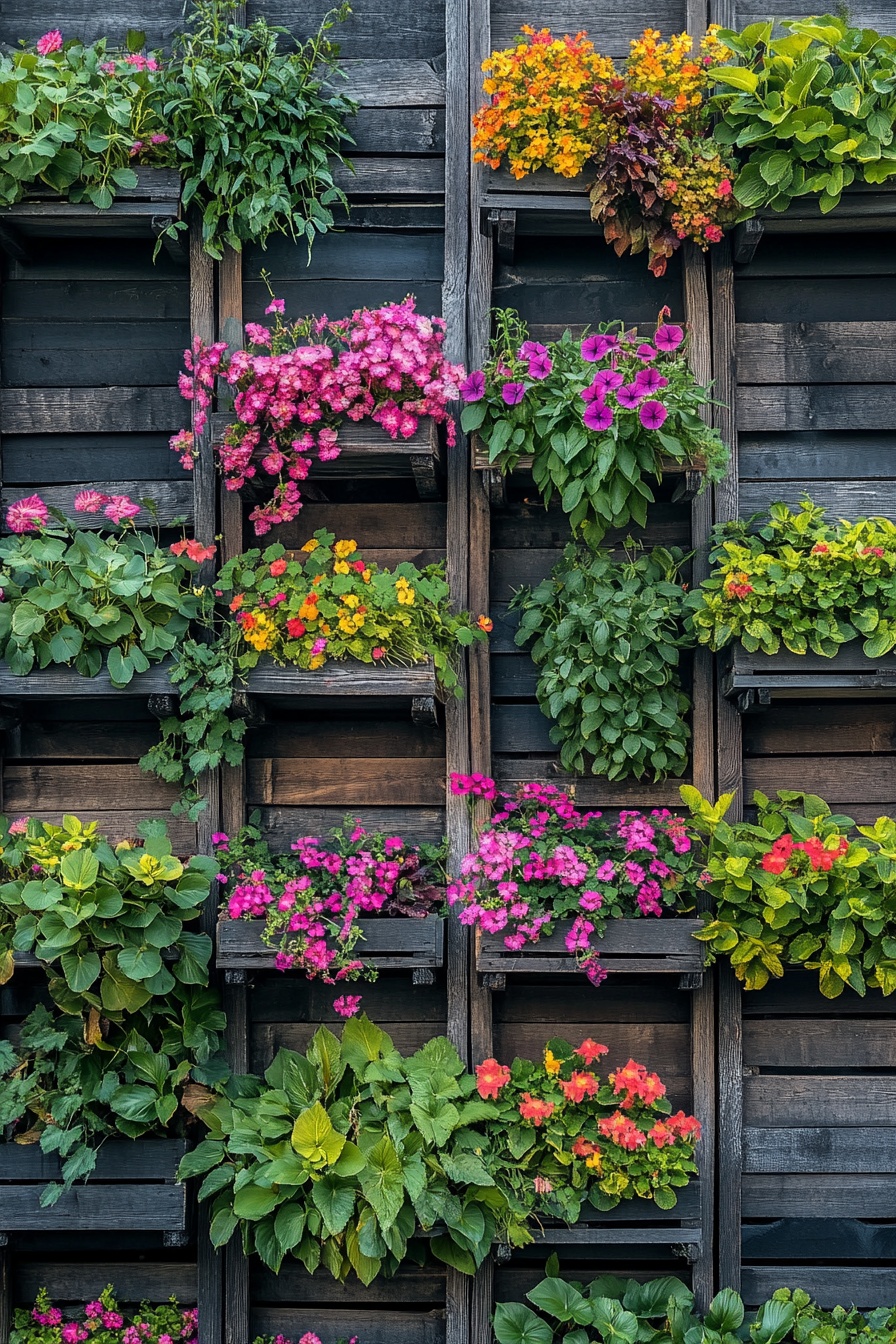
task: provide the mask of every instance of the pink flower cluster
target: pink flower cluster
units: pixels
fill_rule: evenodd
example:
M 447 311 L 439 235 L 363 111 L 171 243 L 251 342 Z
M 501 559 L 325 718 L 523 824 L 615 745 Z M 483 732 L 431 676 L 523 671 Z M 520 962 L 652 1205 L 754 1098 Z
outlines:
M 515 952 L 551 933 L 557 920 L 571 920 L 564 943 L 595 985 L 606 977 L 595 942 L 603 935 L 608 918 L 656 916 L 692 905 L 703 861 L 685 820 L 659 808 L 649 814 L 623 810 L 616 821 L 577 809 L 569 795 L 548 784 L 526 783 L 514 798 L 498 793 L 493 781 L 481 776 L 454 775 L 450 784 L 454 793 L 500 800 L 489 825 L 483 829 L 476 849 L 463 858 L 459 879 L 448 886 L 447 898 L 463 924 L 475 926 L 487 934 L 502 934 L 505 947 Z
M 344 420 L 374 420 L 392 439 L 413 437 L 424 417 L 446 425 L 449 445 L 455 439 L 447 404 L 456 398 L 463 369 L 444 360 L 444 320 L 415 313 L 415 300 L 410 296 L 401 303 L 355 311 L 350 318 L 332 322 L 325 316 L 292 324 L 282 322 L 283 300 L 272 300 L 267 311 L 275 317 L 274 330 L 257 323 L 246 323 L 249 349 L 230 352 L 224 342 L 206 346 L 197 337 L 184 357 L 186 370 L 179 378 L 180 392 L 194 405 L 193 428 L 198 433 L 204 428 L 218 378 L 223 378 L 234 390 L 234 420 L 215 449 L 227 490 L 238 490 L 260 470 L 276 480 L 272 498 L 252 511 L 256 535 L 263 535 L 274 525 L 294 519 L 302 506 L 299 483 L 308 476 L 314 453 L 321 462 L 339 456 L 338 431 Z M 186 430 L 171 438 L 171 446 L 188 470 L 193 463 L 193 443 Z
M 75 494 L 73 507 L 76 512 L 96 513 L 102 510 L 106 517 L 116 524 L 124 523 L 137 516 L 141 511 L 141 506 L 125 495 L 110 496 L 88 488 Z M 34 494 L 9 506 L 6 513 L 6 525 L 8 530 L 18 534 L 39 531 L 49 524 L 49 511 L 46 504 L 38 495 Z
M 195 1344 L 198 1332 L 198 1311 L 194 1308 L 181 1310 L 173 1297 L 167 1304 L 151 1307 L 141 1306 L 139 1318 L 128 1323 L 118 1307 L 110 1284 L 96 1300 L 87 1302 L 79 1312 L 70 1314 L 82 1318 L 65 1321 L 61 1309 L 52 1305 L 46 1289 L 39 1290 L 35 1306 L 30 1312 L 16 1311 L 16 1336 L 26 1344 L 83 1344 L 90 1339 L 96 1344 Z M 42 1333 L 33 1332 L 33 1326 L 41 1327 Z
M 420 853 L 398 836 L 368 835 L 358 823 L 351 831 L 335 830 L 336 848 L 325 847 L 315 837 L 301 837 L 290 846 L 294 857 L 273 859 L 257 846 L 244 846 L 238 836 L 232 841 L 220 833 L 215 840 L 220 859 L 226 855 L 234 884 L 226 904 L 229 918 L 265 918 L 264 942 L 278 949 L 274 962 L 279 970 L 299 970 L 328 984 L 356 978 L 366 970 L 363 962 L 352 951 L 361 935 L 358 918 L 385 913 L 423 916 L 442 896 L 441 890 L 428 884 Z M 360 998 L 345 995 L 333 1005 L 342 1016 L 350 1016 L 359 1010 Z M 250 868 L 245 859 L 265 860 L 264 866 Z

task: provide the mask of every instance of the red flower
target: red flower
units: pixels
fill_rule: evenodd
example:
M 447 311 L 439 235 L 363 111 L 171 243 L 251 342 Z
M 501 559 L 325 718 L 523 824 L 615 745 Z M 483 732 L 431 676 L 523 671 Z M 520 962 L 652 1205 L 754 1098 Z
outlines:
M 618 1109 L 612 1116 L 599 1120 L 599 1127 L 601 1134 L 628 1151 L 633 1151 L 645 1144 L 647 1140 L 646 1135 L 625 1115 Z
M 488 617 L 484 615 L 480 615 L 477 620 L 477 626 L 483 631 L 487 633 L 491 633 L 493 629 L 493 621 Z
M 274 577 L 278 577 L 285 573 L 287 567 L 287 563 L 286 559 L 281 557 L 270 564 L 270 574 Z
M 299 618 L 292 618 L 287 620 L 286 624 L 287 632 L 291 638 L 299 638 L 306 633 L 306 626 Z
M 609 1052 L 609 1047 L 597 1043 L 591 1038 L 586 1038 L 574 1052 L 585 1061 L 586 1065 L 590 1065 L 597 1059 Z
M 647 1137 L 655 1143 L 657 1147 L 662 1148 L 674 1144 L 676 1139 L 676 1135 L 672 1129 L 667 1124 L 662 1121 L 657 1121 L 648 1133 Z
M 358 560 L 352 563 L 352 568 L 358 573 L 363 573 L 366 567 L 366 562 L 362 560 Z
M 581 1136 L 577 1137 L 572 1146 L 572 1152 L 576 1157 L 586 1158 L 600 1151 L 599 1146 Z
M 695 1142 L 701 1138 L 701 1124 L 694 1116 L 687 1116 L 681 1109 L 676 1114 L 669 1117 L 665 1123 L 677 1136 L 686 1138 L 692 1135 Z
M 769 852 L 762 857 L 761 864 L 763 870 L 771 874 L 778 875 L 782 874 L 788 866 L 789 860 L 782 855 Z
M 577 1104 L 582 1102 L 586 1096 L 594 1096 L 597 1090 L 597 1081 L 592 1073 L 574 1071 L 569 1081 L 558 1080 L 567 1100 Z
M 214 557 L 216 553 L 216 545 L 204 546 L 197 540 L 193 539 L 187 540 L 185 539 L 171 545 L 170 550 L 175 556 L 179 556 L 186 552 L 189 559 L 194 562 L 201 563 Z
M 520 1115 L 524 1119 L 531 1120 L 535 1127 L 539 1127 L 544 1120 L 549 1119 L 555 1109 L 554 1103 L 546 1102 L 532 1096 L 529 1092 L 525 1092 L 519 1106 Z
M 716 224 L 708 224 L 704 230 L 704 235 L 707 241 L 712 243 L 716 243 L 722 240 L 723 232 L 720 226 Z
M 244 600 L 244 594 L 237 594 L 232 600 L 229 605 L 230 612 L 236 612 L 242 607 Z
M 824 554 L 829 553 L 830 549 L 829 545 L 825 543 L 820 542 L 813 545 L 811 553 L 814 554 Z
M 510 1069 L 506 1066 L 499 1064 L 496 1059 L 491 1058 L 476 1066 L 475 1071 L 477 1078 L 477 1089 L 482 1099 L 497 1099 L 501 1088 L 510 1080 Z

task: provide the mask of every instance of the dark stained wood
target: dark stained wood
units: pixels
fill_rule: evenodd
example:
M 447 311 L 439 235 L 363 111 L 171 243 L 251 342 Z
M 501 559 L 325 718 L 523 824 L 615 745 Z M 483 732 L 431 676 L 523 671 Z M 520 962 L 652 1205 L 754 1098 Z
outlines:
M 358 944 L 357 953 L 365 961 L 381 969 L 425 966 L 440 967 L 444 961 L 445 921 L 432 915 L 421 919 L 389 918 L 362 921 L 362 937 Z M 261 922 L 225 920 L 219 922 L 217 929 L 217 966 L 230 969 L 271 969 L 274 964 L 274 952 L 262 942 Z
M 836 384 L 886 383 L 896 380 L 896 359 L 893 354 L 896 323 L 860 322 L 838 323 L 738 323 L 736 330 L 737 377 L 740 384 L 776 384 L 809 383 Z
M 801 1173 L 764 1173 L 746 1174 L 743 1179 L 743 1214 L 745 1218 L 820 1217 L 828 1219 L 853 1217 L 859 1210 L 867 1218 L 891 1218 L 896 1188 L 893 1175 L 863 1174 L 860 1183 L 855 1173 L 820 1174 L 815 1172 L 810 1181 Z
M 249 674 L 247 681 L 249 691 L 254 694 L 288 696 L 314 695 L 345 697 L 377 696 L 406 698 L 436 694 L 435 674 L 430 663 L 407 668 L 369 665 L 354 662 L 330 663 L 315 672 L 306 672 L 294 667 L 281 667 L 264 658 Z
M 288 852 L 290 843 L 298 836 L 309 834 L 324 836 L 335 826 L 341 824 L 346 810 L 342 807 L 260 807 L 261 827 L 274 852 Z M 381 830 L 402 835 L 413 842 L 439 843 L 443 838 L 445 833 L 445 811 L 439 808 L 399 807 L 379 806 L 374 804 L 352 809 L 352 814 L 369 830 Z
M 343 764 L 330 758 L 319 761 L 304 758 L 251 759 L 247 766 L 246 800 L 249 805 L 310 806 L 314 805 L 351 807 L 362 806 L 375 796 L 384 804 L 399 806 L 442 806 L 445 799 L 444 771 L 439 760 L 375 757 L 368 759 L 356 757 Z
M 881 700 L 848 703 L 828 699 L 821 701 L 773 705 L 764 712 L 745 716 L 743 722 L 744 752 L 756 756 L 806 754 L 817 754 L 820 733 L 824 735 L 825 754 L 830 755 L 859 752 L 888 753 L 896 751 L 896 704 Z
M 610 970 L 629 971 L 653 974 L 699 972 L 703 969 L 703 951 L 692 935 L 702 926 L 700 921 L 683 919 L 641 920 L 618 919 L 609 921 L 605 933 L 597 945 L 602 960 Z M 574 958 L 566 951 L 565 938 L 572 921 L 558 921 L 552 934 L 516 953 L 506 950 L 502 935 L 480 935 L 477 942 L 477 968 L 480 972 L 525 973 L 568 973 L 581 975 Z
M 334 182 L 350 197 L 391 195 L 417 197 L 422 196 L 441 195 L 445 189 L 445 173 L 444 160 L 440 157 L 431 157 L 404 155 L 390 158 L 368 157 L 353 155 L 354 171 L 336 164 L 333 171 Z
M 175 387 L 76 387 L 72 388 L 6 388 L 0 391 L 0 433 L 81 433 L 143 431 L 165 431 L 171 433 L 181 427 L 186 418 L 183 401 Z
M 744 1268 L 743 1285 L 744 1300 L 753 1307 L 768 1299 L 771 1293 L 785 1282 L 794 1287 L 801 1287 L 824 1308 L 846 1303 L 868 1308 L 887 1303 L 892 1295 L 892 1270 L 888 1268 L 859 1266 L 842 1267 L 788 1264 L 780 1268 L 765 1266 L 750 1266 Z
M 175 518 L 181 522 L 192 532 L 193 512 L 193 490 L 189 481 L 166 481 L 154 482 L 150 485 L 141 481 L 104 481 L 89 481 L 83 484 L 108 495 L 127 495 L 139 504 L 143 499 L 151 499 L 156 509 L 155 516 L 145 507 L 134 521 L 136 527 L 144 529 L 156 526 L 169 526 Z M 80 486 L 76 484 L 40 489 L 40 496 L 47 505 L 62 512 L 82 530 L 112 530 L 112 525 L 102 512 L 94 514 L 76 513 L 73 507 L 74 497 Z M 4 514 L 9 505 L 35 492 L 31 488 L 16 487 L 0 490 L 0 508 Z
M 778 789 L 798 789 L 817 794 L 833 805 L 848 810 L 854 801 L 879 806 L 881 815 L 896 806 L 896 779 L 889 759 L 882 757 L 854 757 L 842 755 L 833 758 L 804 756 L 795 757 L 749 758 L 744 761 L 744 798 L 749 799 L 754 789 L 773 795 Z
M 745 1125 L 743 1133 L 744 1172 L 866 1173 L 884 1173 L 892 1171 L 896 1148 L 896 1127 L 850 1128 L 821 1127 L 799 1128 L 757 1128 Z
M 789 1074 L 748 1076 L 744 1080 L 744 1122 L 750 1126 L 777 1126 L 896 1127 L 896 1078 L 872 1076 L 858 1080 L 851 1075 L 835 1076 L 826 1073 L 817 1077 Z
M 738 424 L 742 431 L 775 432 L 785 430 L 886 430 L 891 428 L 896 414 L 896 386 L 880 383 L 863 385 L 850 384 L 828 385 L 792 385 L 781 387 L 757 387 L 739 388 L 737 395 Z
M 446 1344 L 445 1311 L 435 1310 L 425 1313 L 375 1310 L 360 1308 L 342 1309 L 313 1307 L 296 1325 L 295 1309 L 258 1306 L 253 1308 L 249 1317 L 252 1334 L 272 1335 L 312 1327 L 327 1343 L 348 1337 L 352 1330 L 357 1330 L 364 1344 Z
M 110 1263 L 98 1265 L 75 1261 L 68 1263 L 56 1260 L 35 1261 L 22 1258 L 17 1265 L 15 1277 L 18 1300 L 32 1302 L 41 1286 L 48 1286 L 53 1301 L 79 1303 L 96 1298 L 109 1281 Z M 137 1304 L 144 1300 L 155 1302 L 165 1301 L 173 1293 L 183 1305 L 189 1306 L 197 1301 L 196 1268 L 195 1264 L 159 1261 L 132 1260 L 128 1262 L 126 1275 L 116 1284 L 118 1301 Z
M 842 1019 L 746 1019 L 743 1025 L 743 1058 L 747 1067 L 828 1070 L 891 1069 L 896 1038 L 896 1018 L 861 1018 L 850 1016 Z
M 896 512 L 896 483 L 873 480 L 839 481 L 808 481 L 804 479 L 784 482 L 777 480 L 740 482 L 740 499 L 744 516 L 766 511 L 771 504 L 782 502 L 796 510 L 805 494 L 810 493 L 813 502 L 827 509 L 832 518 L 844 517 L 851 520 L 860 516 L 877 516 L 892 517 Z

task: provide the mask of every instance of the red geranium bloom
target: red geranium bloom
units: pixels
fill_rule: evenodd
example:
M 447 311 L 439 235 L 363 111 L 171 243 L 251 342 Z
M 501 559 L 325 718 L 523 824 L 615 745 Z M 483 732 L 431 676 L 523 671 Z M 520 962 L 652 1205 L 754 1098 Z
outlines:
M 595 1042 L 592 1038 L 586 1038 L 574 1052 L 585 1061 L 586 1065 L 590 1065 L 597 1059 L 609 1052 L 609 1047 Z
M 475 1067 L 477 1079 L 477 1089 L 482 1099 L 497 1099 L 500 1089 L 510 1080 L 510 1069 L 506 1066 L 499 1064 L 496 1059 L 490 1058 Z
M 560 1086 L 567 1100 L 577 1104 L 582 1102 L 586 1096 L 594 1096 L 597 1090 L 597 1080 L 592 1073 L 574 1071 L 569 1081 L 560 1080 Z
M 521 1118 L 531 1120 L 535 1127 L 539 1127 L 544 1120 L 549 1119 L 555 1109 L 555 1104 L 533 1097 L 529 1092 L 525 1092 L 519 1106 Z

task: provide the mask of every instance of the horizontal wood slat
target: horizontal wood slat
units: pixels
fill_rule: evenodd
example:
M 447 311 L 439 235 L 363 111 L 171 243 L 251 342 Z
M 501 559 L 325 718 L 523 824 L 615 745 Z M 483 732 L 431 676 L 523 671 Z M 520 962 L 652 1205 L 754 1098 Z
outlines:
M 743 1168 L 745 1172 L 860 1173 L 890 1173 L 896 1164 L 896 1127 L 848 1128 L 824 1127 L 788 1128 L 763 1128 L 745 1125 L 743 1133 Z
M 281 667 L 264 658 L 247 676 L 249 692 L 267 695 L 304 695 L 354 697 L 370 696 L 403 698 L 433 696 L 436 692 L 435 672 L 431 663 L 405 668 L 400 667 L 367 665 L 349 660 L 343 663 L 329 663 L 317 671 L 303 671 L 295 667 Z
M 896 1175 L 864 1174 L 859 1184 L 854 1173 L 814 1174 L 809 1181 L 803 1173 L 752 1173 L 744 1175 L 742 1183 L 743 1217 L 748 1218 L 850 1218 L 859 1213 L 866 1218 L 893 1218 L 896 1206 Z
M 287 853 L 292 842 L 300 835 L 324 836 L 334 827 L 342 823 L 345 813 L 344 807 L 307 807 L 261 806 L 260 827 L 274 853 Z M 441 843 L 445 833 L 445 808 L 407 807 L 368 805 L 352 808 L 352 814 L 367 830 L 401 834 L 408 840 L 417 843 Z
M 380 968 L 423 967 L 440 967 L 444 961 L 445 921 L 434 916 L 421 918 L 397 918 L 369 919 L 360 921 L 362 934 L 356 947 L 357 956 L 365 962 Z M 217 928 L 217 966 L 225 968 L 273 968 L 276 953 L 262 942 L 262 921 L 221 920 Z
M 0 665 L 0 695 L 26 698 L 121 696 L 125 695 L 146 696 L 153 694 L 180 694 L 171 684 L 169 679 L 170 659 L 150 667 L 146 672 L 136 674 L 126 688 L 115 688 L 105 666 L 95 677 L 82 677 L 74 667 L 54 666 L 34 670 L 25 677 L 13 675 L 7 666 Z
M 39 1205 L 41 1186 L 13 1185 L 3 1188 L 0 1209 L 0 1230 L 10 1232 L 62 1230 L 67 1232 L 110 1230 L 135 1231 L 183 1231 L 186 1227 L 186 1188 L 182 1186 L 122 1183 L 116 1186 L 114 1197 L 110 1197 L 109 1189 L 91 1181 L 87 1185 L 76 1186 L 61 1196 L 57 1203 L 48 1209 Z
M 737 393 L 738 426 L 740 430 L 769 432 L 812 429 L 821 430 L 890 430 L 896 420 L 896 386 L 878 383 L 863 385 L 847 384 L 832 386 L 793 385 L 782 387 L 741 386 Z
M 248 764 L 246 793 L 249 806 L 259 804 L 288 806 L 329 805 L 345 807 L 364 806 L 373 796 L 391 805 L 442 806 L 445 800 L 445 765 L 430 758 L 375 757 L 368 759 L 354 757 L 343 762 L 332 758 L 319 761 L 306 758 L 251 759 Z
M 39 495 L 47 505 L 60 511 L 81 530 L 111 530 L 113 526 L 102 511 L 95 513 L 80 513 L 75 511 L 73 505 L 75 494 L 83 488 L 95 489 L 106 495 L 126 495 L 138 503 L 145 498 L 152 499 L 156 510 L 155 516 L 144 507 L 134 520 L 135 527 L 144 529 L 156 526 L 169 526 L 174 519 L 183 520 L 192 527 L 194 513 L 193 486 L 192 479 L 180 481 L 94 481 L 61 486 L 40 486 Z M 4 514 L 10 505 L 35 492 L 29 487 L 8 487 L 0 491 L 0 508 Z
M 446 1336 L 445 1313 L 441 1309 L 421 1314 L 414 1312 L 388 1311 L 358 1307 L 349 1309 L 313 1308 L 313 1324 L 320 1337 L 327 1340 L 347 1339 L 353 1330 L 365 1344 L 444 1344 Z M 292 1308 L 253 1306 L 250 1315 L 251 1334 L 266 1336 L 288 1335 L 296 1330 L 296 1311 Z
M 845 1127 L 896 1126 L 896 1077 L 877 1077 L 833 1076 L 826 1073 L 818 1077 L 790 1074 L 748 1076 L 744 1080 L 743 1112 L 745 1123 L 753 1126 L 800 1126 Z
M 892 1268 L 862 1266 L 838 1267 L 786 1263 L 781 1266 L 743 1266 L 742 1295 L 747 1305 L 756 1306 L 767 1300 L 776 1289 L 784 1285 L 802 1288 L 824 1308 L 854 1304 L 860 1308 L 869 1308 L 890 1302 L 892 1295 Z
M 797 323 L 739 323 L 736 328 L 737 379 L 740 384 L 831 383 L 886 383 L 896 381 L 896 322 Z
M 791 1072 L 801 1069 L 846 1070 L 893 1068 L 896 1060 L 896 1017 L 889 1019 L 851 1017 L 828 1020 L 821 1018 L 745 1019 L 743 1026 L 743 1053 L 745 1067 L 784 1068 Z M 753 992 L 744 998 L 761 998 L 761 992 Z M 860 1092 L 865 1081 L 856 1078 L 856 1085 Z M 762 1011 L 763 1005 L 757 1002 L 754 1011 Z
M 189 410 L 175 387 L 7 388 L 0 391 L 0 434 L 22 433 L 115 433 L 131 431 L 175 431 L 189 422 Z
M 595 944 L 602 962 L 611 970 L 667 974 L 703 971 L 703 948 L 692 935 L 703 926 L 700 920 L 671 919 L 615 919 L 608 922 L 604 936 Z M 509 951 L 504 944 L 503 935 L 477 934 L 477 969 L 482 972 L 527 973 L 565 973 L 582 974 L 573 955 L 566 950 L 565 939 L 573 921 L 558 921 L 552 934 L 517 952 Z

